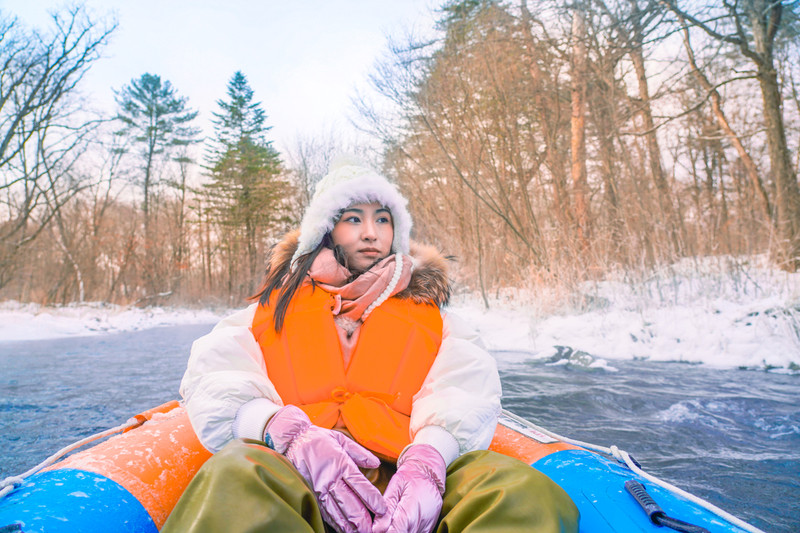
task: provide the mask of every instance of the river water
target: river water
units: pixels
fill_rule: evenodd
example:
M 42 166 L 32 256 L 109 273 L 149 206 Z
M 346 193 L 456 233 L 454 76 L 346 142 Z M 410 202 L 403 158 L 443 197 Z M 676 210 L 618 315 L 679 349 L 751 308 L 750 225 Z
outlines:
M 635 456 L 645 470 L 703 498 L 766 531 L 797 533 L 800 529 L 800 376 L 752 371 L 715 369 L 684 364 L 637 361 L 609 361 L 607 368 L 590 365 L 591 357 L 566 351 L 550 360 L 534 360 L 520 352 L 495 352 L 504 386 L 504 408 L 562 435 L 604 446 L 615 444 Z M 176 397 L 191 341 L 210 330 L 211 324 L 159 328 L 102 336 L 0 343 L 0 478 L 27 470 L 58 449 L 85 436 L 122 423 L 133 414 Z

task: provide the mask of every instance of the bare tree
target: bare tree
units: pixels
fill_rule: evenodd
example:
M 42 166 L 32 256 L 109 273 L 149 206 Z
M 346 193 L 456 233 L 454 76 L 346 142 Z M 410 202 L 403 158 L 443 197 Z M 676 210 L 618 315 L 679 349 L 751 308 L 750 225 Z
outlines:
M 82 8 L 72 8 L 52 14 L 52 27 L 49 32 L 28 31 L 14 18 L 0 17 L 0 288 L 10 281 L 17 267 L 16 257 L 19 250 L 34 240 L 47 226 L 55 215 L 81 188 L 82 184 L 70 170 L 85 149 L 87 135 L 99 123 L 85 115 L 72 99 L 76 94 L 76 87 L 92 63 L 97 60 L 116 24 L 99 24 L 89 19 Z
M 182 150 L 198 141 L 200 130 L 192 125 L 199 112 L 188 107 L 188 98 L 180 96 L 170 82 L 157 75 L 145 73 L 116 92 L 118 111 L 117 119 L 122 123 L 122 130 L 118 133 L 129 135 L 131 139 L 131 148 L 137 150 L 140 161 L 139 181 L 142 187 L 143 237 L 144 250 L 143 261 L 143 272 L 145 276 L 144 290 L 148 293 L 143 298 L 150 299 L 170 294 L 172 290 L 167 272 L 171 254 L 163 253 L 166 247 L 159 246 L 156 235 L 158 231 L 156 219 L 159 214 L 154 208 L 159 205 L 155 200 L 161 198 L 159 185 L 168 181 L 161 165 L 166 166 L 174 162 L 175 150 Z
M 778 235 L 778 245 L 773 255 L 781 267 L 794 272 L 800 267 L 800 192 L 788 145 L 783 117 L 781 87 L 779 83 L 775 61 L 775 50 L 776 40 L 781 30 L 785 10 L 797 10 L 797 3 L 780 0 L 747 0 L 739 2 L 724 1 L 720 7 L 708 9 L 701 13 L 692 14 L 680 6 L 678 0 L 663 0 L 675 14 L 699 28 L 714 39 L 731 46 L 755 65 L 755 75 L 760 87 L 765 129 L 771 165 L 771 172 L 775 187 L 774 217 Z
M 367 149 L 356 144 L 343 137 L 341 132 L 332 128 L 313 136 L 298 136 L 292 146 L 288 147 L 285 155 L 290 172 L 298 193 L 298 208 L 302 209 L 310 203 L 316 184 L 328 171 L 330 166 L 338 155 L 346 155 L 357 156 L 368 162 L 372 159 Z
M 710 100 L 713 112 L 719 126 L 735 149 L 745 169 L 765 215 L 768 220 L 772 218 L 772 210 L 766 189 L 753 159 L 745 148 L 741 138 L 734 130 L 725 114 L 722 105 L 722 98 L 717 88 L 709 80 L 705 72 L 699 67 L 691 44 L 689 32 L 684 21 L 681 21 L 684 46 L 686 51 L 692 74 L 707 95 Z
M 577 236 L 583 251 L 588 251 L 591 231 L 590 222 L 585 130 L 587 81 L 587 66 L 588 56 L 586 42 L 587 36 L 586 32 L 584 6 L 578 4 L 572 8 L 572 36 L 571 96 L 571 171 L 573 188 L 574 208 L 577 230 Z

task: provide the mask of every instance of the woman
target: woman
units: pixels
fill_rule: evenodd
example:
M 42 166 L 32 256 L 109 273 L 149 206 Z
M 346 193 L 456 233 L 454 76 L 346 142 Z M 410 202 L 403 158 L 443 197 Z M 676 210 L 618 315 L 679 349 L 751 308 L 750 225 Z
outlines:
M 410 244 L 411 219 L 403 196 L 382 175 L 346 160 L 319 182 L 298 232 L 291 233 L 273 250 L 258 303 L 222 321 L 211 333 L 195 342 L 181 389 L 192 424 L 203 445 L 216 453 L 195 477 L 165 525 L 164 531 L 257 531 L 430 532 L 439 524 L 440 530 L 577 531 L 577 508 L 559 487 L 524 463 L 486 450 L 492 438 L 500 409 L 500 384 L 495 362 L 467 327 L 442 309 L 451 294 L 445 259 L 432 248 Z

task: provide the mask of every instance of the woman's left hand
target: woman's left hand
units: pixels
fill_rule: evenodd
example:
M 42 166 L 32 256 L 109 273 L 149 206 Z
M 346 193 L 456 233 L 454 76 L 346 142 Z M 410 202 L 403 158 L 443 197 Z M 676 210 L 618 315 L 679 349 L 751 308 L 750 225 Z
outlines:
M 391 479 L 384 494 L 387 507 L 386 513 L 375 517 L 372 533 L 430 533 L 436 525 L 442 506 L 442 498 L 445 486 L 446 466 L 442 457 L 436 449 L 426 444 L 417 444 L 411 446 L 402 454 L 397 463 L 397 471 Z

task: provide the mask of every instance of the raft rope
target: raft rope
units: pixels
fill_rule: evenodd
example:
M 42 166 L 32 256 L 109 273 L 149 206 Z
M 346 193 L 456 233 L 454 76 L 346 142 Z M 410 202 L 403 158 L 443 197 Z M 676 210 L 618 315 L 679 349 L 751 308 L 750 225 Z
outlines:
M 679 495 L 737 526 L 752 533 L 766 533 L 753 526 L 705 500 L 643 471 L 640 466 L 630 454 L 614 445 L 610 447 L 605 447 L 565 437 L 557 434 L 533 423 L 508 411 L 503 410 L 503 415 L 521 425 L 542 433 L 554 439 L 613 457 L 617 461 L 626 465 L 630 470 L 651 482 Z
M 123 424 L 103 431 L 80 440 L 61 449 L 36 466 L 17 476 L 9 476 L 0 482 L 0 499 L 16 489 L 24 482 L 24 480 L 56 462 L 67 454 L 90 443 L 118 433 L 122 433 L 140 426 L 152 418 L 152 416 L 158 413 L 165 413 L 178 406 L 178 401 L 171 401 L 138 414 L 130 418 Z

